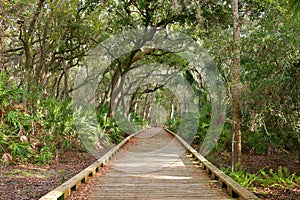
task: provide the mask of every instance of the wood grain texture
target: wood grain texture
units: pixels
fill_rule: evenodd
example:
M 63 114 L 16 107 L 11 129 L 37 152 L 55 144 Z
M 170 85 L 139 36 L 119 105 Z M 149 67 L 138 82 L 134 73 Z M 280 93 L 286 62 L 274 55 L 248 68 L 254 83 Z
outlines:
M 232 199 L 224 190 L 217 186 L 217 181 L 210 179 L 205 172 L 197 163 L 193 163 L 193 159 L 189 157 L 184 147 L 180 144 L 176 138 L 172 136 L 163 129 L 159 128 L 152 128 L 144 131 L 131 140 L 135 144 L 125 146 L 125 150 L 121 150 L 116 157 L 110 164 L 111 170 L 106 176 L 98 178 L 97 184 L 94 185 L 92 190 L 87 195 L 87 199 L 95 200 L 102 199 L 148 199 L 159 200 L 174 199 L 178 200 L 207 199 Z
M 259 199 L 233 180 L 216 167 L 209 162 L 181 138 L 177 135 L 165 129 L 156 127 L 146 129 L 128 137 L 93 164 L 72 178 L 62 185 L 45 195 L 41 200 L 52 199 L 52 200 L 68 198 L 73 190 L 77 190 L 79 187 L 86 188 L 84 193 L 78 192 L 74 199 L 85 199 L 94 200 L 98 199 L 115 200 L 143 199 L 148 200 L 166 200 L 170 199 L 183 200 L 208 199 L 212 200 L 247 199 Z M 103 165 L 107 165 L 108 172 L 103 175 L 93 177 L 100 169 Z M 91 183 L 81 187 L 81 183 L 86 183 L 88 179 L 93 179 Z

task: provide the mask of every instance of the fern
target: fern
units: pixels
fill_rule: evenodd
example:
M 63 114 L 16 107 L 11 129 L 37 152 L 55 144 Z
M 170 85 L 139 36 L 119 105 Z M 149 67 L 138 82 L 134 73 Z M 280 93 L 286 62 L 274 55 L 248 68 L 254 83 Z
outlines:
M 232 173 L 231 168 L 223 169 L 222 170 L 232 178 L 238 182 L 238 183 L 247 188 L 252 187 L 254 183 L 257 179 L 258 178 L 256 174 L 249 173 L 245 168 L 242 168 L 237 166 L 236 169 L 239 168 L 240 168 L 240 170 L 234 171 Z
M 287 168 L 280 166 L 280 168 L 279 166 L 276 174 L 271 168 L 269 171 L 269 176 L 262 168 L 258 173 L 259 177 L 260 176 L 257 180 L 262 186 L 269 187 L 279 187 L 285 189 L 290 189 L 295 187 L 298 186 L 297 182 L 299 182 L 298 179 L 299 177 L 296 176 L 294 172 L 291 176 L 289 171 Z
M 0 129 L 0 154 L 1 156 L 4 152 L 5 154 L 6 149 L 9 144 L 8 142 L 8 138 L 5 134 L 1 133 L 1 127 Z
M 14 157 L 22 159 L 21 160 L 21 161 L 25 161 L 29 158 L 30 158 L 32 154 L 31 149 L 29 144 L 23 143 L 11 142 L 11 143 L 8 148 L 12 151 Z
M 242 168 L 240 168 L 240 170 L 232 172 L 231 168 L 223 169 L 222 170 L 240 184 L 245 187 L 249 188 L 254 187 L 254 184 L 257 183 L 261 185 L 261 186 L 273 188 L 279 187 L 285 189 L 292 189 L 298 187 L 299 187 L 300 177 L 296 176 L 296 174 L 295 173 L 291 174 L 287 168 L 280 166 L 277 171 L 278 172 L 274 172 L 271 168 L 268 173 L 264 170 L 264 168 L 260 170 L 255 174 L 249 173 L 246 169 Z

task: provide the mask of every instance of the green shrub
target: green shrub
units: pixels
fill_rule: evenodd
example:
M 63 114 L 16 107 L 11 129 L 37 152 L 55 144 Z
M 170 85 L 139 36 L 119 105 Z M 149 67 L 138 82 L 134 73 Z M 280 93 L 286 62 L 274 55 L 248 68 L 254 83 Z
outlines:
M 32 155 L 32 150 L 29 144 L 27 143 L 23 143 L 11 141 L 8 147 L 8 148 L 12 153 L 13 157 L 19 159 L 23 162 L 28 160 Z
M 7 135 L 3 134 L 0 128 L 0 153 L 1 155 L 5 152 L 6 148 L 8 145 L 9 144 Z
M 269 173 L 265 172 L 264 169 L 262 169 L 256 174 L 260 177 L 257 178 L 257 182 L 259 182 L 262 186 L 273 187 L 279 187 L 285 189 L 291 189 L 295 187 L 299 187 L 299 185 L 300 177 L 297 177 L 294 172 L 292 175 L 287 168 L 280 166 L 279 165 L 277 172 L 275 172 L 271 169 L 270 168 Z
M 47 165 L 51 163 L 52 159 L 54 158 L 53 151 L 50 147 L 46 146 L 45 146 L 41 148 L 39 154 L 36 154 L 34 157 L 34 162 L 38 164 L 43 164 Z
M 244 187 L 249 188 L 255 186 L 253 185 L 258 178 L 257 174 L 253 174 L 249 172 L 244 168 L 243 168 L 236 166 L 235 169 L 239 169 L 240 170 L 232 171 L 231 167 L 224 169 L 222 169 L 224 172 L 240 184 Z
M 279 187 L 283 189 L 288 189 L 299 188 L 300 178 L 295 173 L 291 174 L 287 168 L 280 166 L 279 165 L 277 172 L 275 172 L 271 169 L 267 172 L 263 169 L 259 170 L 256 174 L 253 174 L 247 171 L 246 169 L 237 167 L 235 168 L 240 170 L 232 171 L 231 172 L 231 168 L 222 169 L 223 171 L 236 181 L 243 186 L 248 188 L 252 188 L 258 185 L 265 186 L 263 187 L 277 188 Z
M 175 118 L 177 119 L 167 119 L 166 123 L 165 124 L 166 128 L 167 128 L 173 132 L 176 133 L 179 131 L 180 124 L 181 120 L 180 118 Z

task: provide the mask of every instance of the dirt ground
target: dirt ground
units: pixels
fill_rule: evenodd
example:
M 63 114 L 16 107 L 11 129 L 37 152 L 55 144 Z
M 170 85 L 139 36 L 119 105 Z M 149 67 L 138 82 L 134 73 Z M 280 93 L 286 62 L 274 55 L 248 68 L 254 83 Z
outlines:
M 274 153 L 270 155 L 256 155 L 244 154 L 242 159 L 243 165 L 249 172 L 254 173 L 258 172 L 260 169 L 264 168 L 264 171 L 268 172 L 271 168 L 275 172 L 277 172 L 279 166 L 285 167 L 289 170 L 290 174 L 294 173 L 298 176 L 300 176 L 300 164 L 298 159 L 289 152 L 277 152 L 279 153 Z M 253 193 L 257 196 L 262 199 L 275 200 L 300 200 L 300 184 L 298 188 L 292 189 L 272 188 L 257 186 Z M 216 153 L 211 155 L 209 160 L 215 165 L 219 167 L 222 166 L 226 168 L 231 165 L 230 155 L 223 153 Z
M 34 200 L 39 198 L 58 186 L 78 173 L 97 160 L 87 152 L 82 152 L 66 151 L 60 158 L 58 162 L 54 162 L 49 166 L 25 165 L 16 165 L 18 166 L 8 165 L 9 166 L 0 165 L 0 199 L 5 200 Z

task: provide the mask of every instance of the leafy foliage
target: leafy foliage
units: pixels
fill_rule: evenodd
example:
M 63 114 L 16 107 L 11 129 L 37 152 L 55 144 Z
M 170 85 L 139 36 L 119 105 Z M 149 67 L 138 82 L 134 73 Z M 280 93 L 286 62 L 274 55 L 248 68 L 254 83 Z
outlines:
M 257 180 L 262 186 L 275 187 L 279 187 L 285 189 L 291 189 L 299 186 L 300 178 L 300 177 L 296 176 L 295 173 L 291 174 L 287 168 L 283 167 L 280 166 L 277 172 L 275 172 L 271 169 L 270 168 L 269 173 L 265 172 L 262 168 L 257 174 L 260 176 L 257 179 Z
M 159 29 L 179 30 L 190 36 L 198 43 L 203 45 L 214 59 L 229 91 L 232 83 L 230 69 L 232 59 L 231 10 L 228 1 L 223 0 L 201 1 L 147 1 L 143 0 L 131 1 L 79 1 L 75 0 L 65 1 L 57 0 L 49 1 L 16 0 L 1 2 L 0 15 L 1 32 L 0 45 L 0 155 L 11 154 L 16 162 L 26 162 L 30 161 L 46 164 L 64 149 L 73 147 L 79 143 L 73 117 L 71 95 L 74 90 L 73 85 L 76 71 L 89 51 L 112 35 L 139 27 L 155 27 Z M 265 155 L 268 146 L 300 153 L 299 75 L 300 71 L 299 36 L 299 14 L 296 10 L 299 6 L 299 0 L 284 1 L 265 0 L 246 1 L 240 1 L 241 31 L 242 29 L 241 60 L 242 101 L 241 103 L 244 152 L 254 148 L 256 154 Z M 147 116 L 150 104 L 154 102 L 162 107 L 170 114 L 164 125 L 177 133 L 184 116 L 180 116 L 179 111 L 180 106 L 172 92 L 166 89 L 152 91 L 153 85 L 145 85 L 135 92 L 135 96 L 130 103 L 132 108 L 129 115 L 116 121 L 111 114 L 109 106 L 112 100 L 113 82 L 118 82 L 120 74 L 127 74 L 128 70 L 152 63 L 161 63 L 183 71 L 183 75 L 198 96 L 201 116 L 191 116 L 199 118 L 199 126 L 195 138 L 200 145 L 206 135 L 210 120 L 209 94 L 205 89 L 205 83 L 200 83 L 187 68 L 189 63 L 175 55 L 161 50 L 143 55 L 145 49 L 141 46 L 136 52 L 131 52 L 118 58 L 107 68 L 99 85 L 99 110 L 97 110 L 97 119 L 100 127 L 104 129 L 106 138 L 116 144 L 125 136 L 124 131 L 135 132 L 131 124 L 144 126 L 149 123 Z M 232 117 L 228 109 L 228 119 L 215 149 L 221 151 L 229 151 L 228 142 L 231 138 L 232 124 L 228 123 Z M 245 177 L 245 185 L 252 185 L 254 177 L 241 172 L 240 177 Z M 278 178 L 269 171 L 266 178 L 283 185 Z M 137 58 L 142 56 L 140 61 L 132 65 L 130 57 Z M 231 97 L 228 91 L 227 104 L 231 105 Z M 146 100 L 146 95 L 153 96 L 152 100 Z M 186 138 L 193 134 L 184 133 Z M 265 177 L 262 170 L 259 176 Z M 280 176 L 280 170 L 276 174 Z M 187 123 L 187 127 L 192 125 Z
M 176 118 L 178 119 L 168 119 L 165 124 L 166 128 L 167 128 L 173 132 L 176 132 L 174 133 L 178 132 L 180 124 L 180 120 L 181 122 L 180 118 Z
M 300 181 L 300 177 L 295 174 L 296 173 L 291 174 L 287 168 L 280 166 L 279 165 L 277 172 L 274 172 L 272 168 L 267 172 L 263 169 L 259 170 L 256 174 L 253 174 L 249 172 L 244 168 L 240 168 L 240 169 L 236 171 L 232 171 L 231 168 L 223 169 L 223 171 L 243 186 L 249 188 L 254 188 L 258 186 L 262 186 L 272 188 L 276 188 L 289 189 L 298 188 L 299 186 Z
M 13 140 L 8 147 L 9 150 L 11 150 L 13 157 L 18 158 L 22 159 L 21 160 L 21 161 L 25 161 L 31 157 L 32 156 L 32 152 L 29 144 L 25 144 L 17 142 L 13 142 Z
M 71 101 L 62 101 L 51 98 L 41 99 L 36 106 L 35 113 L 28 112 L 26 104 L 24 100 L 28 98 L 26 93 L 22 89 L 12 85 L 8 85 L 8 80 L 2 77 L 0 84 L 0 97 L 1 101 L 0 108 L 1 114 L 0 133 L 0 150 L 1 154 L 7 153 L 11 155 L 16 162 L 25 162 L 32 161 L 46 164 L 50 162 L 53 157 L 57 154 L 58 150 L 69 146 L 77 140 L 77 136 L 73 120 L 72 103 Z M 37 90 L 37 96 L 39 95 Z
M 236 181 L 243 186 L 248 188 L 253 186 L 255 182 L 258 178 L 257 174 L 253 174 L 248 172 L 245 168 L 242 168 L 237 171 L 232 171 L 232 169 L 230 168 L 222 169 L 222 171 L 223 171 Z M 238 169 L 238 167 L 235 167 L 235 169 Z
M 34 156 L 34 162 L 39 164 L 43 164 L 45 165 L 50 164 L 50 163 L 54 157 L 53 153 L 53 149 L 49 148 L 51 147 L 45 146 L 40 149 L 40 152 L 35 155 Z

